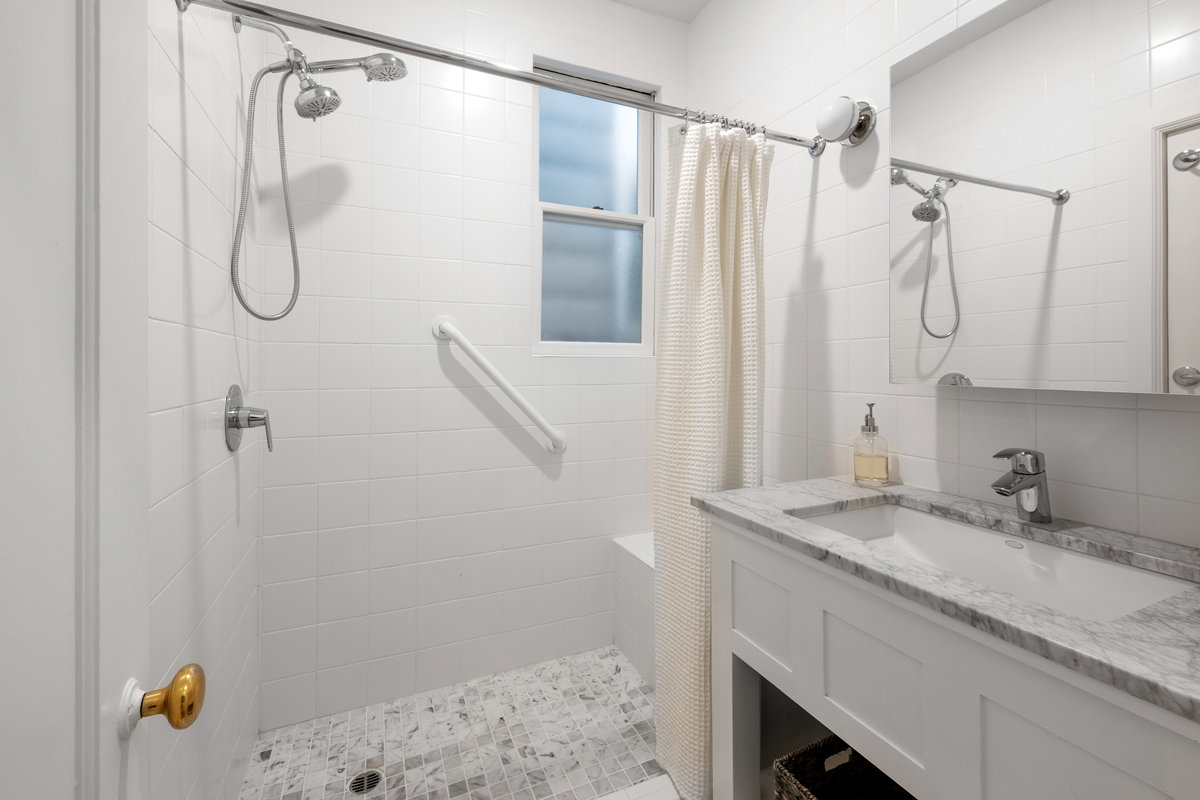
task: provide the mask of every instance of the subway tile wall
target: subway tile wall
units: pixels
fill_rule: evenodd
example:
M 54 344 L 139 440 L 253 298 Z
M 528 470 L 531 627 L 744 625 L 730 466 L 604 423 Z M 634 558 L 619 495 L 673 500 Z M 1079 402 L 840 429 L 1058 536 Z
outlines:
M 290 318 L 262 326 L 263 404 L 272 411 L 277 450 L 263 457 L 261 728 L 268 729 L 611 643 L 613 639 L 613 536 L 648 530 L 653 359 L 531 356 L 533 90 L 527 86 L 408 57 L 409 76 L 398 83 L 367 84 L 359 73 L 320 76 L 343 96 L 341 109 L 313 124 L 286 113 L 287 150 L 304 274 L 300 302 Z M 297 2 L 289 7 L 420 42 L 529 68 L 534 54 L 661 85 L 668 102 L 681 98 L 685 26 L 617 3 L 484 0 L 379 2 Z M 282 305 L 290 285 L 290 261 L 278 187 L 273 114 L 264 114 L 255 211 L 268 305 Z M 434 341 L 432 320 L 445 313 L 569 440 L 565 457 L 551 456 L 528 421 L 455 346 Z M 296 43 L 313 59 L 356 55 L 362 48 L 297 32 Z M 279 59 L 278 41 L 268 38 L 263 61 Z
M 777 481 L 848 473 L 849 449 L 868 401 L 877 402 L 876 415 L 893 448 L 893 476 L 906 482 L 987 500 L 996 499 L 987 486 L 1002 468 L 990 455 L 1004 445 L 1034 446 L 1047 451 L 1054 508 L 1058 515 L 1197 546 L 1200 496 L 1190 478 L 1200 469 L 1200 411 L 1194 398 L 1066 391 L 999 389 L 946 389 L 889 383 L 888 321 L 890 65 L 999 5 L 995 0 L 837 0 L 814 2 L 787 0 L 712 0 L 689 29 L 689 103 L 790 131 L 812 134 L 816 114 L 832 96 L 843 94 L 871 99 L 882 110 L 876 140 L 854 150 L 833 146 L 815 162 L 802 149 L 779 146 L 772 177 L 767 226 L 767 399 L 766 475 Z M 1200 16 L 1190 0 L 1105 0 L 1079 3 L 1079 16 L 1100 31 L 1142 26 L 1147 34 L 1146 71 L 1151 103 L 1166 105 L 1200 97 Z M 739 53 L 739 58 L 710 58 L 717 53 Z
M 150 740 L 151 796 L 162 800 L 233 798 L 239 793 L 246 755 L 258 731 L 258 530 L 260 522 L 261 437 L 251 434 L 237 456 L 227 452 L 222 425 L 225 391 L 236 381 L 249 391 L 248 402 L 257 403 L 259 330 L 234 311 L 227 267 L 233 221 L 242 59 L 262 50 L 257 35 L 235 39 L 228 16 L 196 7 L 182 16 L 173 4 L 149 0 L 147 15 L 149 201 L 149 485 L 151 504 L 148 512 L 150 684 L 162 687 L 181 665 L 195 661 L 204 667 L 207 677 L 206 709 L 186 735 L 156 735 Z M 251 241 L 246 249 L 250 265 L 257 247 Z

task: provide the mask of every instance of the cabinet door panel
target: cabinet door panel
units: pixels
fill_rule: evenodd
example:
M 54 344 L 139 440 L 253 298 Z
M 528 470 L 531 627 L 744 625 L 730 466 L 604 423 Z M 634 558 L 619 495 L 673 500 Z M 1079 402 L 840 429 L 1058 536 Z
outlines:
M 824 694 L 829 700 L 918 765 L 923 766 L 924 736 L 922 707 L 924 674 L 921 662 L 826 611 L 824 615 Z
M 1058 798 L 1087 798 L 1091 800 L 1172 800 L 1169 796 L 986 697 L 982 701 L 983 780 L 985 800 L 1027 800 L 1035 797 Z
M 791 625 L 790 612 L 791 604 L 788 590 L 743 564 L 734 562 L 731 569 L 731 613 L 733 629 L 751 643 L 790 671 L 792 659 Z

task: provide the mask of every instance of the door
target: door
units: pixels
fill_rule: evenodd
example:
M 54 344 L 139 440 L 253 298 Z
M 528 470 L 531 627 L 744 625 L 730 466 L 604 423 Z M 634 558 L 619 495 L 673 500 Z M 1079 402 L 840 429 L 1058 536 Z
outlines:
M 83 70 L 79 90 L 82 97 L 94 92 L 95 108 L 81 107 L 81 227 L 84 241 L 81 286 L 80 349 L 87 368 L 81 371 L 82 517 L 91 525 L 82 538 L 83 577 L 80 583 L 80 661 L 93 728 L 84 744 L 85 791 L 102 800 L 142 800 L 150 797 L 151 779 L 162 766 L 161 720 L 144 720 L 127 740 L 118 735 L 122 689 L 131 676 L 147 690 L 158 677 L 149 675 L 151 630 L 148 571 L 149 399 L 149 337 L 147 323 L 149 265 L 147 228 L 149 193 L 147 141 L 148 89 L 146 38 L 148 16 L 155 13 L 143 0 L 87 0 L 79 4 Z M 155 0 L 150 6 L 160 12 L 174 9 Z
M 1168 390 L 1174 394 L 1200 394 L 1200 161 L 1183 171 L 1175 168 L 1172 162 L 1178 154 L 1190 150 L 1200 151 L 1200 126 L 1194 128 L 1169 135 L 1166 140 L 1165 157 L 1166 217 L 1167 223 L 1165 273 L 1167 320 L 1166 367 Z M 1176 371 L 1189 367 L 1196 369 L 1196 375 L 1180 374 L 1176 379 Z

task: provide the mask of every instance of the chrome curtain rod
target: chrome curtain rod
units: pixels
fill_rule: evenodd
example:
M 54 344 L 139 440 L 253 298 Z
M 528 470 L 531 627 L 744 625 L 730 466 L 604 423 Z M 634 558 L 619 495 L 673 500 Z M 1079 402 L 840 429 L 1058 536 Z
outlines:
M 698 112 L 649 100 L 637 100 L 615 91 L 608 91 L 604 86 L 567 77 L 529 72 L 482 59 L 401 39 L 282 9 L 242 0 L 174 0 L 180 11 L 186 11 L 190 5 L 197 5 L 293 28 L 297 28 L 383 49 L 402 53 L 500 77 L 616 103 L 661 115 L 689 121 L 708 119 L 739 127 L 752 127 L 723 117 L 701 116 Z M 813 157 L 821 155 L 827 142 L 821 137 L 807 138 L 755 127 L 771 140 L 805 147 Z
M 1070 200 L 1070 192 L 1065 189 L 1051 190 L 977 177 L 954 171 L 897 158 L 891 158 L 891 166 L 924 173 L 934 176 L 944 177 L 975 184 L 1012 191 L 1036 195 L 1050 199 L 1054 205 L 1061 206 Z

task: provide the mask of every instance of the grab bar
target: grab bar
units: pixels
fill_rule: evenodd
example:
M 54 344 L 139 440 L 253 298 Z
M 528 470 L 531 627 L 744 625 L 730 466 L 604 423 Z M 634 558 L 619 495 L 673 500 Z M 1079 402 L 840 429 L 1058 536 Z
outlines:
M 456 343 L 483 371 L 531 420 L 548 438 L 547 449 L 553 453 L 560 454 L 566 451 L 565 437 L 546 420 L 529 402 L 465 336 L 456 326 L 452 318 L 444 316 L 435 319 L 433 325 L 433 334 L 437 339 Z

